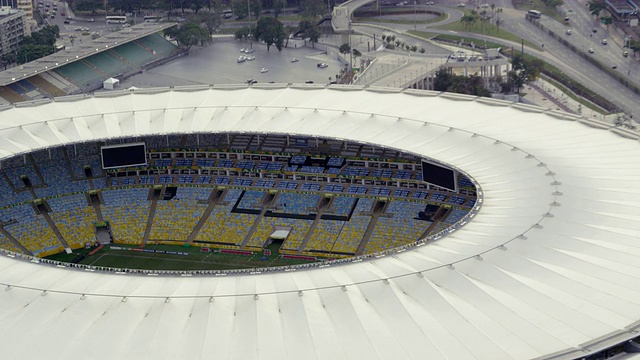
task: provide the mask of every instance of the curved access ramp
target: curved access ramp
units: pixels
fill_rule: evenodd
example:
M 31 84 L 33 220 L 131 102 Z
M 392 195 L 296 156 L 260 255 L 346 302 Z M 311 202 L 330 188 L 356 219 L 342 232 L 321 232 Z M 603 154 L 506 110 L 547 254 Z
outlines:
M 351 14 L 359 8 L 377 0 L 351 0 L 337 6 L 333 9 L 331 22 L 334 32 L 339 33 L 345 33 L 350 32 L 351 28 Z

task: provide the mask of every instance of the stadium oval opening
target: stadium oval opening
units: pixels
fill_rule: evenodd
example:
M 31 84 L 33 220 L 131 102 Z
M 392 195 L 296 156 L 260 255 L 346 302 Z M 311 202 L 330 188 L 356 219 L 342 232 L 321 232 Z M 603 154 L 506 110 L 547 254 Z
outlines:
M 477 183 L 463 172 L 432 159 L 386 147 L 335 139 L 271 134 L 204 133 L 152 136 L 81 143 L 50 148 L 2 160 L 0 186 L 4 195 L 0 201 L 0 249 L 10 256 L 51 265 L 79 268 L 90 271 L 139 272 L 150 274 L 219 274 L 290 270 L 302 267 L 322 266 L 382 255 L 437 240 L 468 221 L 479 209 Z

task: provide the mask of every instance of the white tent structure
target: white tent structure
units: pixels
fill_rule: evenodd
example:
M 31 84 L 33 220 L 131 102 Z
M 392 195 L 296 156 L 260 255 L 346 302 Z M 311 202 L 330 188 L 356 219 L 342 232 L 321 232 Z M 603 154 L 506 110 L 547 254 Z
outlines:
M 123 91 L 56 99 L 49 103 L 23 105 L 0 111 L 0 154 L 2 158 L 58 144 L 149 134 L 210 132 L 252 132 L 334 137 L 395 148 L 435 158 L 469 174 L 480 186 L 477 213 L 470 221 L 440 240 L 392 254 L 328 267 L 221 276 L 176 276 L 106 273 L 55 267 L 0 255 L 0 345 L 5 359 L 357 359 L 569 359 L 582 357 L 638 336 L 640 325 L 640 145 L 637 139 L 601 124 L 559 112 L 493 100 L 447 94 L 347 87 L 283 86 L 213 87 Z
M 119 86 L 120 80 L 112 77 L 103 81 L 103 89 L 110 90 L 114 90 L 115 87 Z

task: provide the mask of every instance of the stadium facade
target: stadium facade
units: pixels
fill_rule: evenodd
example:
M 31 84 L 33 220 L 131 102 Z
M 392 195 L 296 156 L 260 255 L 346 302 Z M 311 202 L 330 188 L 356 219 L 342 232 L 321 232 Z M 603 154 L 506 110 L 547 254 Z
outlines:
M 637 137 L 588 119 L 535 107 L 458 95 L 380 88 L 284 86 L 191 87 L 141 90 L 74 96 L 4 108 L 0 113 L 0 157 L 6 158 L 53 146 L 106 139 L 182 133 L 260 133 L 343 139 L 397 149 L 435 159 L 461 170 L 479 183 L 477 212 L 469 222 L 439 240 L 384 256 L 358 260 L 333 266 L 253 274 L 217 276 L 164 276 L 160 274 L 114 274 L 55 267 L 5 256 L 0 257 L 0 319 L 0 343 L 7 358 L 180 359 L 220 358 L 241 359 L 569 359 L 583 357 L 636 338 L 640 327 L 639 211 L 640 193 L 637 189 L 640 149 Z

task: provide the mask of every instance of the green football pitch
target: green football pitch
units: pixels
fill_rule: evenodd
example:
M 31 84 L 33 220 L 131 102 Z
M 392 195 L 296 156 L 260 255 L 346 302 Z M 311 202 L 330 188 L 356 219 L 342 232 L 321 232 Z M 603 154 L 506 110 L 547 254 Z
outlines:
M 92 255 L 87 255 L 94 249 L 78 249 L 71 254 L 61 253 L 48 256 L 47 259 L 65 262 L 72 262 L 92 266 L 128 269 L 163 270 L 217 270 L 246 269 L 283 266 L 314 262 L 306 260 L 283 258 L 278 254 L 279 244 L 272 244 L 268 247 L 271 251 L 271 256 L 266 256 L 257 252 L 252 255 L 242 255 L 222 253 L 215 251 L 203 252 L 200 247 L 177 246 L 171 245 L 146 245 L 143 250 L 162 251 L 158 252 L 137 251 L 140 247 L 111 244 L 104 247 Z M 180 253 L 173 254 L 167 252 Z

